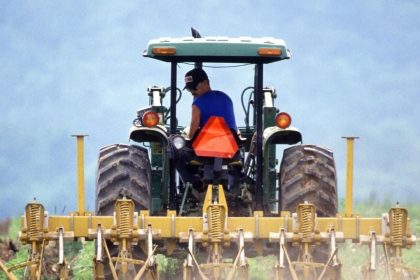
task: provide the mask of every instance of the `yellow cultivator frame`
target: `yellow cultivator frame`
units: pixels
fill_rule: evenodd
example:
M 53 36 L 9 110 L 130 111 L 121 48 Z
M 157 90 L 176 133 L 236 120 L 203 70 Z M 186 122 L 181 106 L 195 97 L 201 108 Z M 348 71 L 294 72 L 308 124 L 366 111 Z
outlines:
M 133 201 L 123 198 L 116 202 L 114 216 L 96 216 L 84 211 L 84 205 L 79 203 L 78 211 L 68 216 L 50 216 L 41 204 L 37 202 L 29 203 L 25 208 L 20 235 L 21 243 L 30 245 L 30 256 L 27 262 L 11 267 L 7 267 L 1 263 L 1 267 L 10 279 L 16 279 L 12 271 L 19 268 L 27 267 L 30 279 L 41 279 L 43 254 L 45 246 L 48 242 L 54 240 L 59 246 L 60 279 L 68 279 L 68 269 L 64 259 L 63 241 L 81 238 L 88 240 L 96 240 L 94 279 L 104 279 L 103 267 L 109 266 L 113 279 L 159 279 L 155 255 L 157 244 L 164 244 L 169 256 L 177 245 L 186 251 L 182 279 L 248 279 L 248 268 L 246 252 L 250 249 L 263 254 L 267 243 L 272 248 L 276 248 L 277 262 L 274 268 L 275 279 L 339 279 L 341 265 L 337 255 L 337 244 L 349 240 L 367 245 L 370 249 L 369 264 L 364 274 L 366 279 L 374 279 L 377 262 L 376 247 L 382 245 L 385 249 L 388 275 L 390 279 L 404 279 L 405 268 L 402 262 L 402 249 L 412 247 L 416 242 L 416 237 L 410 233 L 408 211 L 397 205 L 378 218 L 364 218 L 353 214 L 349 202 L 352 190 L 351 183 L 347 188 L 345 215 L 325 218 L 317 217 L 315 205 L 304 202 L 298 206 L 295 213 L 285 211 L 274 217 L 265 217 L 262 212 L 255 211 L 252 217 L 229 217 L 223 185 L 208 185 L 202 213 L 200 217 L 191 217 L 177 216 L 175 211 L 167 211 L 166 216 L 150 216 L 148 211 L 135 212 Z M 328 254 L 325 263 L 314 263 L 312 257 L 313 248 L 318 246 L 324 248 Z M 145 254 L 145 259 L 136 260 L 131 253 L 133 246 L 139 246 Z M 111 257 L 107 245 L 107 241 L 119 246 L 118 257 Z M 195 254 L 198 249 L 208 251 L 207 261 L 200 263 Z M 228 261 L 222 257 L 227 247 L 234 251 L 233 258 Z M 79 181 L 78 201 L 84 201 L 84 190 Z M 83 137 L 78 136 L 78 153 L 80 157 L 83 142 Z M 293 250 L 299 250 L 299 256 L 297 260 L 290 258 Z M 108 264 L 103 261 L 105 254 L 108 258 Z M 133 269 L 136 264 L 140 269 Z

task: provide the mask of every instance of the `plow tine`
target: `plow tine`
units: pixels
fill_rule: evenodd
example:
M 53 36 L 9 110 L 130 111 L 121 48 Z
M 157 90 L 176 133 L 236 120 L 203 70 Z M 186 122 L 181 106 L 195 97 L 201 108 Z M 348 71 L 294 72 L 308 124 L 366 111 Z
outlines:
M 58 235 L 59 253 L 59 260 L 58 262 L 61 266 L 64 262 L 64 245 L 63 234 L 63 230 L 61 227 L 58 231 Z
M 188 251 L 188 252 L 192 258 L 197 268 L 201 278 L 204 280 L 208 280 L 208 279 L 204 274 L 201 269 L 195 257 L 192 253 L 190 249 L 188 248 L 187 247 Z
M 390 268 L 389 259 L 387 248 L 387 246 L 385 242 L 383 245 L 385 258 L 386 260 L 387 271 L 388 279 L 392 280 L 391 272 Z M 419 278 L 420 280 L 420 277 Z
M 298 280 L 298 278 L 295 270 L 294 269 L 289 256 L 286 249 L 285 250 L 285 246 L 282 244 L 281 246 L 284 252 L 289 265 L 289 269 L 291 273 L 291 275 L 293 279 L 294 280 Z
M 45 246 L 45 238 L 42 243 L 41 251 L 39 259 L 39 264 L 37 265 L 39 265 L 37 278 L 38 280 L 42 279 L 41 277 L 42 267 L 43 257 Z
M 110 269 L 114 280 L 118 280 L 118 278 L 114 265 L 113 265 L 111 256 L 109 252 L 109 250 L 106 243 L 105 239 L 103 239 L 103 243 L 108 259 Z
M 233 279 L 237 264 L 240 258 L 240 256 L 242 252 L 244 249 L 244 248 L 242 245 L 236 257 L 232 267 L 230 270 L 228 275 L 226 279 L 229 280 Z
M 281 248 L 279 249 L 281 249 L 279 253 L 279 264 L 280 268 L 284 268 L 284 255 L 285 253 L 283 249 Z M 285 245 L 285 238 L 284 229 L 281 229 L 280 236 L 280 247 Z
M 102 258 L 103 253 L 102 255 L 103 244 L 102 244 L 104 239 L 103 238 L 102 233 L 102 229 L 100 225 L 99 224 L 97 231 L 97 248 L 96 257 L 96 261 L 102 261 L 103 257 Z
M 146 261 L 135 277 L 134 280 L 140 280 L 147 268 L 147 266 L 151 258 L 153 257 L 156 250 L 158 246 L 156 245 L 153 249 L 152 254 L 150 254 Z
M 8 270 L 8 269 L 3 263 L 1 259 L 0 260 L 0 272 L 2 269 L 8 278 L 9 279 L 14 280 L 18 280 L 14 274 Z
M 327 262 L 326 262 L 322 271 L 319 277 L 318 276 L 318 280 L 321 280 L 324 275 L 325 274 L 329 264 L 330 264 L 333 259 L 337 253 L 338 249 L 339 248 L 335 248 L 334 252 L 333 253 L 329 258 Z
M 372 232 L 371 235 L 370 253 L 370 269 L 371 271 L 375 271 L 376 269 L 376 236 L 375 232 Z

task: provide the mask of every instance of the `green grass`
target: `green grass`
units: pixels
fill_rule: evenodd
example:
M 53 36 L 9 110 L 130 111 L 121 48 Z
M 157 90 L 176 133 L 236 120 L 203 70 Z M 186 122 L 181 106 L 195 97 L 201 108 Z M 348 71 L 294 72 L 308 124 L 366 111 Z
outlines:
M 9 227 L 9 231 L 7 237 L 8 238 L 16 243 L 18 243 L 18 237 L 20 226 L 20 220 L 19 218 L 15 218 L 10 221 Z M 28 252 L 26 248 L 28 247 L 24 246 L 21 250 L 19 250 L 13 258 L 7 262 L 7 266 L 10 267 L 12 266 L 26 261 L 28 257 Z M 24 269 L 21 269 L 13 271 L 14 275 L 19 279 L 23 279 Z M 4 273 L 0 270 L 0 280 L 7 279 L 7 278 Z
M 18 236 L 20 228 L 20 219 L 18 218 L 16 218 L 11 220 L 9 226 L 9 230 L 8 237 L 12 240 L 18 240 Z
M 7 263 L 7 266 L 10 267 L 12 266 L 26 261 L 28 257 L 28 251 L 26 250 L 19 250 L 15 256 Z M 13 274 L 19 279 L 23 279 L 24 277 L 24 269 L 21 269 L 13 271 Z M 7 278 L 5 274 L 0 270 L 0 279 L 3 280 L 3 279 L 6 280 Z
M 93 274 L 94 242 L 65 242 L 66 260 L 70 263 L 72 271 L 72 279 L 91 279 Z M 368 264 L 369 258 L 369 250 L 367 246 L 347 242 L 339 245 L 338 257 L 343 265 L 342 270 L 343 279 L 362 279 L 362 268 Z M 272 279 L 274 275 L 274 267 L 276 260 L 276 256 L 268 256 L 264 257 L 249 258 L 249 273 L 250 279 L 255 280 Z M 162 255 L 158 255 L 157 257 L 161 279 L 177 279 L 181 277 L 183 260 L 167 258 Z M 363 217 L 378 217 L 383 213 L 388 212 L 390 204 L 381 203 L 363 202 L 355 205 L 353 212 L 359 214 Z M 419 237 L 420 233 L 420 205 L 416 204 L 400 205 L 408 209 L 410 218 L 410 226 L 412 233 Z M 420 243 L 409 250 L 404 248 L 403 253 L 403 258 L 406 265 L 420 270 Z M 386 278 L 386 272 L 383 265 L 384 261 L 383 251 L 382 247 L 378 247 L 377 252 L 377 256 L 378 270 L 376 274 L 376 279 Z M 23 262 L 28 258 L 27 247 L 22 247 L 12 260 L 7 263 L 7 266 Z M 19 219 L 12 219 L 9 231 L 9 238 L 16 241 L 18 238 L 18 233 L 20 225 Z M 23 279 L 23 269 L 14 272 L 19 279 Z M 339 211 L 342 212 L 344 208 L 343 202 L 341 201 Z M 3 273 L 0 273 L 0 279 L 6 279 Z
M 71 279 L 78 279 L 82 280 L 85 279 L 89 279 L 91 278 L 93 274 L 93 269 L 94 247 L 94 242 L 85 242 L 87 243 L 83 243 L 82 247 L 79 252 L 78 256 L 74 259 L 74 263 L 72 265 L 73 274 L 73 278 Z
M 273 254 L 269 256 L 261 257 L 249 258 L 248 261 L 249 267 L 249 271 L 248 271 L 250 279 L 255 280 L 274 279 L 274 269 L 273 269 L 276 263 L 276 258 Z

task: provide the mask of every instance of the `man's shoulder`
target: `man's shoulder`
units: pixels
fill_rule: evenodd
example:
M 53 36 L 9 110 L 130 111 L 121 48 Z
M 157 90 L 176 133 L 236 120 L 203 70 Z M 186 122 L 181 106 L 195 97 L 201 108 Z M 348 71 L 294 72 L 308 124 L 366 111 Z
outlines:
M 198 99 L 204 100 L 207 99 L 213 99 L 218 96 L 222 95 L 226 95 L 223 92 L 215 90 L 211 90 L 207 92 L 197 98 Z
M 218 90 L 214 90 L 212 91 L 214 95 L 226 97 L 226 98 L 230 99 L 230 98 L 228 94 L 222 91 Z
M 217 91 L 217 93 L 220 97 L 221 96 L 222 99 L 226 100 L 226 102 L 230 102 L 231 103 L 232 101 L 230 96 L 226 93 L 222 91 Z
M 193 104 L 195 104 L 205 102 L 210 102 L 214 101 L 216 102 L 220 102 L 220 100 L 231 100 L 230 98 L 225 92 L 217 90 L 211 90 L 200 96 L 194 100 Z

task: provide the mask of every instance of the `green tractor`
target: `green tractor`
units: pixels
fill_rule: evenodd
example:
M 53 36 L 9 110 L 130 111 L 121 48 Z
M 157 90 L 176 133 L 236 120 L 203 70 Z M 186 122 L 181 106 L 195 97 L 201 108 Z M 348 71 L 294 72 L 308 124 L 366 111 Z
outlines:
M 101 149 L 98 162 L 96 193 L 96 215 L 113 216 L 115 200 L 125 197 L 133 199 L 137 211 L 148 209 L 151 215 L 160 215 L 168 210 L 175 210 L 178 216 L 200 216 L 207 184 L 222 184 L 226 195 L 230 216 L 252 216 L 254 211 L 264 211 L 264 216 L 278 216 L 282 210 L 295 211 L 297 205 L 306 201 L 315 205 L 319 217 L 335 216 L 337 212 L 337 193 L 335 165 L 332 152 L 319 146 L 302 144 L 302 135 L 297 129 L 291 126 L 291 116 L 275 107 L 276 92 L 274 88 L 265 86 L 263 81 L 265 64 L 291 59 L 291 53 L 283 40 L 272 38 L 252 38 L 202 37 L 196 34 L 192 37 L 178 38 L 163 38 L 150 41 L 142 56 L 170 64 L 171 83 L 168 87 L 152 86 L 147 91 L 149 102 L 148 106 L 138 111 L 131 128 L 129 136 L 131 144 L 114 144 Z M 195 64 L 198 68 L 216 64 L 225 65 L 238 65 L 249 64 L 254 66 L 254 79 L 250 82 L 251 86 L 245 85 L 240 98 L 245 117 L 244 124 L 239 127 L 234 138 L 237 143 L 237 157 L 212 160 L 207 157 L 199 156 L 188 163 L 191 171 L 202 180 L 204 186 L 198 186 L 180 181 L 175 167 L 174 154 L 186 145 L 194 146 L 184 133 L 186 127 L 179 124 L 177 115 L 191 109 L 177 107 L 183 95 L 179 85 L 177 85 L 178 75 L 177 70 L 180 63 Z M 284 150 L 281 161 L 277 155 L 278 145 L 289 145 Z M 237 102 L 239 96 L 231 92 L 230 97 Z M 164 99 L 170 97 L 169 107 L 164 106 Z M 229 184 L 228 176 L 234 177 L 233 183 Z

